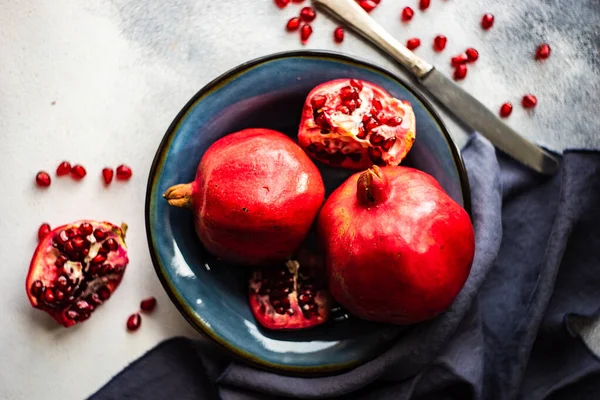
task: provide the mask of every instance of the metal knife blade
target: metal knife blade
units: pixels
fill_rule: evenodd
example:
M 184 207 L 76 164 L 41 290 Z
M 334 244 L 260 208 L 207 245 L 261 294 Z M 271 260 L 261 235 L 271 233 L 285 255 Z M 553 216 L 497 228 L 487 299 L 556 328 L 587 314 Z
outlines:
M 380 25 L 374 20 L 353 0 L 313 0 L 314 4 L 328 12 L 377 46 L 397 61 L 415 76 L 426 90 L 465 124 L 485 137 L 495 146 L 516 160 L 540 173 L 547 174 L 553 174 L 558 168 L 558 161 L 554 156 L 535 145 L 523 137 L 503 122 L 480 102 L 438 71 L 430 64 L 417 56 L 400 43 Z

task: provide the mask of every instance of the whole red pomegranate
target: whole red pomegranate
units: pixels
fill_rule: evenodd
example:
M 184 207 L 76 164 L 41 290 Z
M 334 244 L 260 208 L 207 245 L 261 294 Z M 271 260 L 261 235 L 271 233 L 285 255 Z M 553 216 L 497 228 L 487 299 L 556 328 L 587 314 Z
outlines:
M 407 167 L 373 167 L 365 172 L 354 174 L 331 195 L 322 209 L 318 219 L 319 234 L 325 249 L 330 291 L 334 298 L 351 313 L 363 319 L 398 324 L 410 324 L 433 318 L 448 307 L 462 288 L 469 274 L 474 254 L 474 233 L 468 213 L 448 196 L 434 178 L 423 172 Z
M 95 308 L 107 300 L 120 284 L 129 261 L 125 241 L 126 224 L 119 227 L 108 222 L 88 221 L 77 221 L 54 229 L 41 238 L 31 261 L 26 281 L 26 291 L 32 305 L 48 313 L 58 322 L 66 327 L 87 320 Z
M 400 101 L 378 86 L 368 82 L 352 79 L 340 79 L 324 83 L 314 88 L 308 95 L 303 109 L 298 136 L 300 146 L 304 148 L 310 156 L 326 164 L 330 165 L 362 170 L 374 165 L 398 165 L 411 148 L 415 138 L 415 117 L 409 101 Z
M 172 186 L 164 195 L 170 205 L 191 208 L 195 215 L 195 225 L 198 236 L 208 251 L 229 262 L 251 265 L 262 265 L 286 260 L 297 250 L 307 233 L 324 199 L 324 184 L 317 168 L 297 144 L 284 134 L 268 129 L 246 129 L 226 136 L 216 141 L 204 154 L 198 167 L 195 180 L 191 183 Z

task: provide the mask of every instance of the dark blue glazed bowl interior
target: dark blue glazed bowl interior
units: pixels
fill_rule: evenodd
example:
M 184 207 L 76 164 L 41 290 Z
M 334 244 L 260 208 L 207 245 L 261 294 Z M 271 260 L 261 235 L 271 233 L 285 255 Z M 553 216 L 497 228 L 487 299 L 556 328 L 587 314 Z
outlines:
M 338 318 L 312 330 L 296 332 L 275 332 L 262 329 L 256 322 L 247 304 L 247 289 L 248 269 L 232 266 L 217 260 L 206 252 L 195 235 L 191 211 L 168 206 L 162 195 L 170 185 L 192 181 L 203 152 L 218 138 L 241 129 L 253 127 L 271 128 L 285 133 L 295 139 L 304 100 L 309 91 L 317 85 L 332 79 L 355 78 L 372 82 L 384 88 L 395 97 L 411 101 L 416 117 L 416 141 L 403 165 L 415 167 L 434 176 L 450 196 L 469 211 L 469 188 L 465 170 L 458 152 L 442 123 L 429 104 L 397 78 L 380 68 L 342 55 L 322 52 L 293 52 L 273 55 L 246 63 L 223 75 L 205 87 L 184 107 L 167 132 L 157 152 L 149 179 L 146 201 L 147 233 L 152 257 L 158 276 L 177 307 L 195 328 L 236 355 L 258 366 L 294 373 L 306 373 L 339 371 L 368 361 L 390 345 L 405 328 L 366 322 L 338 313 Z M 322 173 L 328 194 L 350 175 L 351 171 L 326 167 L 316 162 Z

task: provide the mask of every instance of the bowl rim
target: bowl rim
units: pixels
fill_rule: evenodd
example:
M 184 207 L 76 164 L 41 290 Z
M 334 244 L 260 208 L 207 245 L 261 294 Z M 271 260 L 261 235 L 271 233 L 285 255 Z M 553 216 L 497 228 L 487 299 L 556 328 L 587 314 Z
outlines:
M 359 57 L 336 51 L 322 50 L 293 50 L 273 53 L 261 56 L 242 63 L 221 74 L 205 85 L 192 96 L 174 118 L 163 136 L 154 156 L 147 181 L 145 204 L 145 221 L 146 237 L 153 266 L 160 281 L 171 301 L 192 327 L 211 342 L 224 349 L 235 359 L 249 364 L 254 367 L 268 371 L 287 375 L 311 377 L 329 375 L 349 370 L 365 363 L 377 357 L 383 350 L 366 359 L 337 364 L 330 364 L 322 366 L 292 366 L 266 361 L 237 347 L 221 338 L 202 322 L 189 307 L 185 306 L 185 302 L 165 274 L 157 256 L 157 249 L 154 245 L 150 227 L 150 214 L 151 196 L 159 167 L 170 142 L 183 118 L 199 99 L 208 94 L 214 89 L 226 83 L 233 77 L 260 64 L 278 59 L 293 58 L 323 58 L 348 63 L 352 63 L 369 68 L 385 75 L 405 88 L 421 102 L 439 126 L 451 152 L 458 173 L 464 203 L 463 207 L 471 217 L 471 201 L 470 186 L 467 171 L 460 151 L 441 118 L 430 102 L 410 84 L 400 77 L 385 68 Z

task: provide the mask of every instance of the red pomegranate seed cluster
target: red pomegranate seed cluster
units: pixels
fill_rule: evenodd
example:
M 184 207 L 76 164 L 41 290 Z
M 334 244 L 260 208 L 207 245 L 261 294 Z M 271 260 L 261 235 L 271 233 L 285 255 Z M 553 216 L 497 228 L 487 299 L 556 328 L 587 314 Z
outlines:
M 59 177 L 70 175 L 73 180 L 80 181 L 87 175 L 87 171 L 82 165 L 76 164 L 72 166 L 68 161 L 63 161 L 58 166 L 56 170 L 56 175 Z M 127 181 L 132 177 L 132 169 L 123 163 L 116 168 L 116 177 L 118 180 Z M 40 187 L 46 187 L 50 186 L 52 180 L 49 174 L 44 171 L 39 171 L 36 176 L 36 184 Z M 113 169 L 109 168 L 104 168 L 102 171 L 102 176 L 105 183 L 107 185 L 111 183 L 113 179 L 114 173 Z
M 473 48 L 469 48 L 465 50 L 465 52 L 457 55 L 451 58 L 451 66 L 454 68 L 453 77 L 456 80 L 461 80 L 465 78 L 468 72 L 467 63 L 473 63 L 478 60 L 479 54 L 477 50 Z
M 127 320 L 126 323 L 127 330 L 132 331 L 136 331 L 140 328 L 142 321 L 142 317 L 139 311 L 130 315 Z M 157 302 L 156 297 L 148 297 L 150 298 L 143 299 L 140 303 L 140 311 L 150 313 L 156 308 Z

